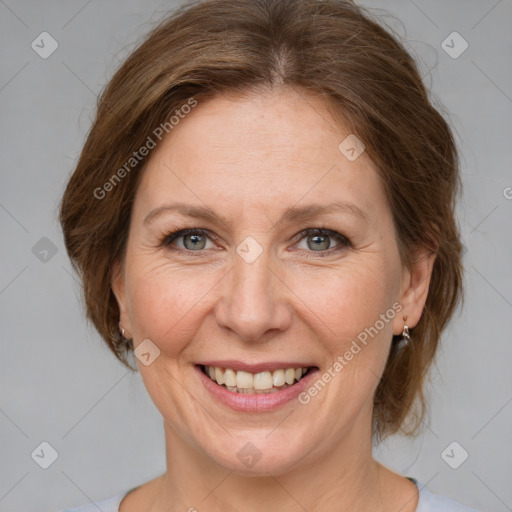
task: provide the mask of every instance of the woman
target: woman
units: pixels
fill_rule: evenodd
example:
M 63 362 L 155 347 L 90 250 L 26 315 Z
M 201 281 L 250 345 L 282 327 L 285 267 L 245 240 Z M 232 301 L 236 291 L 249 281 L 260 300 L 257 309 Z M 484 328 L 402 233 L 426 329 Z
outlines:
M 433 107 L 413 61 L 397 41 L 351 2 L 339 0 L 214 0 L 186 4 L 156 28 L 119 69 L 100 98 L 97 116 L 62 200 L 60 218 L 68 252 L 83 281 L 87 314 L 117 358 L 127 366 L 133 355 L 149 395 L 164 418 L 167 471 L 158 478 L 78 511 L 245 510 L 470 511 L 460 503 L 433 494 L 413 478 L 402 476 L 379 464 L 372 456 L 372 442 L 399 431 L 414 433 L 424 412 L 422 385 L 442 332 L 454 312 L 462 293 L 461 245 L 454 210 L 459 185 L 457 153 L 449 126 Z

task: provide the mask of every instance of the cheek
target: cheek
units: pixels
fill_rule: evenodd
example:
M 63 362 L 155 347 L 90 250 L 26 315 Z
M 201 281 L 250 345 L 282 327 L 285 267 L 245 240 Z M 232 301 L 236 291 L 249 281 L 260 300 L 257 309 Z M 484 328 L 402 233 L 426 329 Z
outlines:
M 335 270 L 322 268 L 322 272 L 306 277 L 298 275 L 292 278 L 294 292 L 306 306 L 305 313 L 309 308 L 312 322 L 316 323 L 331 341 L 334 349 L 344 348 L 339 345 L 344 345 L 357 337 L 364 329 L 374 325 L 377 320 L 391 308 L 396 296 L 395 291 L 397 284 L 392 269 L 388 269 L 377 256 L 370 255 L 365 258 L 351 262 L 347 261 L 343 267 Z M 392 329 L 390 321 L 382 330 L 386 332 Z
M 163 354 L 174 358 L 185 348 L 197 329 L 197 319 L 207 299 L 206 293 L 214 287 L 216 281 L 214 277 L 203 274 L 199 276 L 192 271 L 179 271 L 163 266 L 154 268 L 137 269 L 137 265 L 132 267 L 132 278 L 129 289 L 130 305 L 130 311 L 135 343 L 147 338 L 157 345 Z

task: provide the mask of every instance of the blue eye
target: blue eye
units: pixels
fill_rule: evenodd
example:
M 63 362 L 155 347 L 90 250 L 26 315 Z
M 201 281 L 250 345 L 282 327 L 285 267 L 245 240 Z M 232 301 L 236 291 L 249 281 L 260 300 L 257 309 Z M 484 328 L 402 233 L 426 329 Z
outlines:
M 313 228 L 306 230 L 300 234 L 300 241 L 304 240 L 307 244 L 307 248 L 314 252 L 325 252 L 332 247 L 331 239 L 335 239 L 338 241 L 338 245 L 333 248 L 333 250 L 339 250 L 340 248 L 352 246 L 351 245 L 350 241 L 342 235 L 334 231 L 321 228 Z
M 308 252 L 314 252 L 321 256 L 325 253 L 331 254 L 332 252 L 353 246 L 349 240 L 338 232 L 322 228 L 309 228 L 298 234 L 296 237 L 299 241 L 305 240 L 308 248 L 299 248 Z M 182 240 L 181 244 L 176 249 L 188 252 L 200 252 L 211 247 L 207 247 L 207 243 L 216 237 L 211 234 L 208 230 L 197 228 L 191 228 L 174 231 L 166 235 L 162 242 L 164 246 L 172 246 L 177 241 Z M 331 239 L 337 240 L 338 244 L 333 247 Z
M 183 239 L 183 247 L 179 247 L 182 249 L 193 251 L 205 249 L 206 241 L 210 235 L 207 231 L 200 229 L 184 229 L 168 234 L 163 241 L 163 245 L 171 245 L 176 240 Z

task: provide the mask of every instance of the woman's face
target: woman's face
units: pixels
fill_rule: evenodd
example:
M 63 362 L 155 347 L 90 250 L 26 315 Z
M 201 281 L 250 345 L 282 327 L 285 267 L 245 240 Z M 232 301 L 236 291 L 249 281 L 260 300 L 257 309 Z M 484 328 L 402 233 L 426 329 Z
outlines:
M 372 398 L 386 363 L 392 335 L 401 333 L 405 315 L 411 328 L 419 319 L 428 288 L 429 264 L 409 272 L 401 266 L 390 210 L 374 165 L 364 151 L 357 159 L 348 142 L 339 147 L 349 134 L 337 128 L 324 104 L 316 97 L 281 91 L 242 99 L 219 97 L 198 105 L 153 149 L 133 204 L 124 275 L 118 273 L 112 284 L 121 310 L 121 323 L 139 351 L 138 367 L 149 394 L 164 418 L 167 431 L 205 460 L 242 473 L 284 472 L 299 464 L 319 462 L 341 450 L 363 450 L 371 444 Z M 203 365 L 220 368 L 213 373 L 230 384 L 231 390 L 202 373 Z M 283 386 L 301 367 L 312 368 L 297 384 Z M 168 233 L 184 229 L 194 230 L 171 239 Z M 269 385 L 280 391 L 268 394 Z

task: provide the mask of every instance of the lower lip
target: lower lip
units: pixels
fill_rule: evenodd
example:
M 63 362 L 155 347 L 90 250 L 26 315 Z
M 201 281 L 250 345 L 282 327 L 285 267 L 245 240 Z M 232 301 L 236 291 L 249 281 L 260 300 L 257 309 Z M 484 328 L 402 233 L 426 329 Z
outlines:
M 205 387 L 216 400 L 229 407 L 237 411 L 252 412 L 264 412 L 274 410 L 294 400 L 299 394 L 307 389 L 311 380 L 318 371 L 316 368 L 309 371 L 307 375 L 293 385 L 277 392 L 256 394 L 243 394 L 230 391 L 213 381 L 201 370 L 200 366 L 194 366 Z

